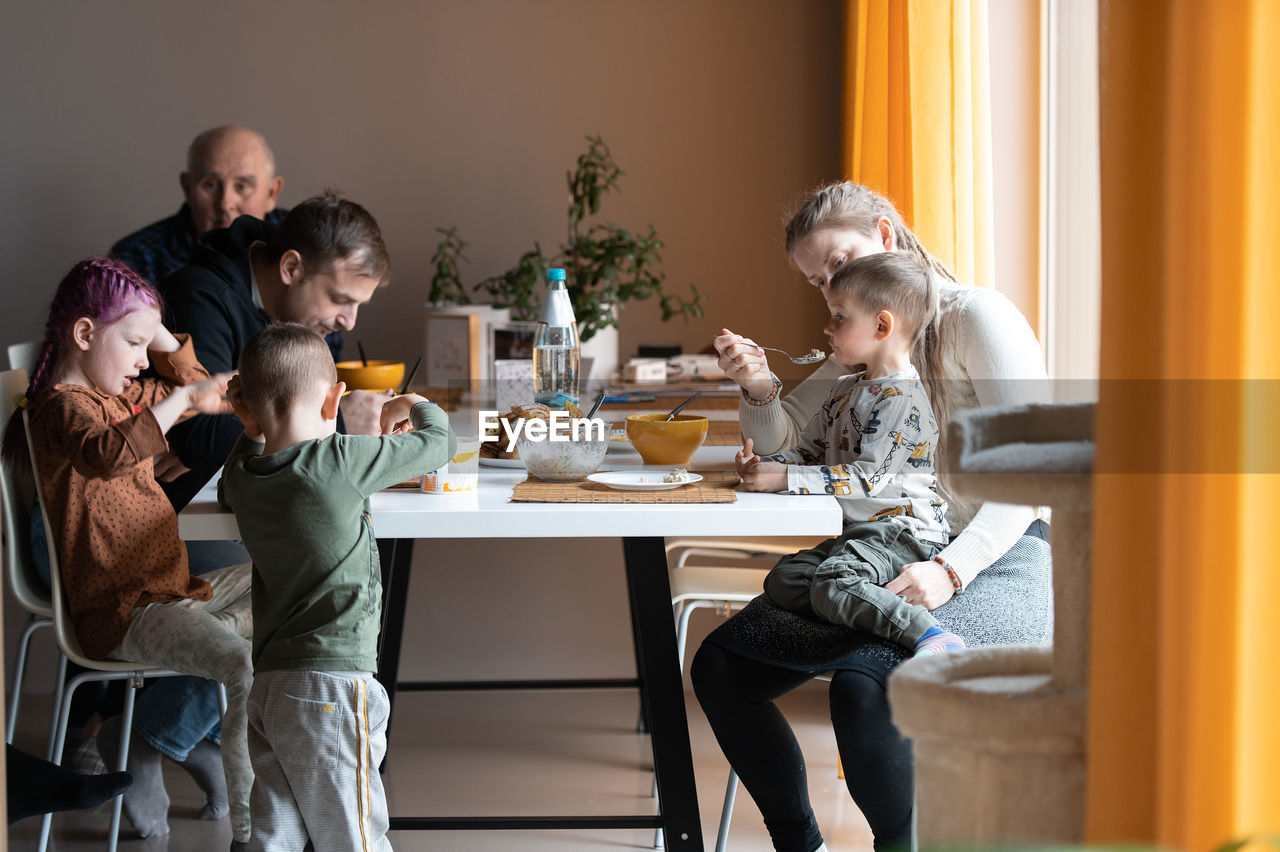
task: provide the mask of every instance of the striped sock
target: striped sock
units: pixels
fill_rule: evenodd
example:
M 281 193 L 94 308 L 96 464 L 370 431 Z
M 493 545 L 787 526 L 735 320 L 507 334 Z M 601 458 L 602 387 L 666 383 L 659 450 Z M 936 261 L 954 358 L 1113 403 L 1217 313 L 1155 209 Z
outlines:
M 914 657 L 918 657 L 942 654 L 963 649 L 966 647 L 963 639 L 958 635 L 946 631 L 936 626 L 929 628 L 916 644 Z

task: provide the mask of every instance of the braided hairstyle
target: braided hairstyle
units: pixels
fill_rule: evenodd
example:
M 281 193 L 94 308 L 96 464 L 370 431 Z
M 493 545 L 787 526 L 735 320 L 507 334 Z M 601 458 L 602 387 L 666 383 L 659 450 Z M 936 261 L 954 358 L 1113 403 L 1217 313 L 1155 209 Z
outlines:
M 79 262 L 66 274 L 58 286 L 49 309 L 42 345 L 31 374 L 25 396 L 28 402 L 35 400 L 61 377 L 70 350 L 72 329 L 79 318 L 89 318 L 99 327 L 110 326 L 138 307 L 147 306 L 163 312 L 161 296 L 156 289 L 123 263 L 107 257 L 94 257 Z M 17 470 L 29 469 L 29 459 L 20 409 L 14 413 L 5 429 L 0 457 Z
M 878 221 L 886 218 L 893 228 L 896 250 L 914 256 L 937 277 L 953 282 L 957 280 L 945 264 L 926 250 L 890 200 L 868 187 L 847 180 L 823 185 L 804 198 L 785 226 L 785 250 L 793 259 L 797 243 L 818 231 L 851 229 L 878 241 Z M 940 477 L 942 472 L 946 429 L 951 407 L 949 387 L 942 369 L 939 312 L 934 310 L 933 318 L 924 328 L 912 352 L 911 360 L 924 381 L 940 430 L 936 459 Z M 948 495 L 954 504 L 968 505 L 964 500 Z

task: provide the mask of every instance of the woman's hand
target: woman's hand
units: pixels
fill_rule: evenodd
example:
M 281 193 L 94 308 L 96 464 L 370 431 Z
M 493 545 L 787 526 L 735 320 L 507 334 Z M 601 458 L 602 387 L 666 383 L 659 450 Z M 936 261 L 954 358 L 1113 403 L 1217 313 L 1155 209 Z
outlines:
M 742 387 L 752 399 L 765 400 L 772 391 L 772 376 L 764 352 L 751 340 L 734 333 L 727 329 L 721 329 L 721 334 L 714 339 L 713 344 L 718 354 L 717 364 L 725 373 L 727 377 Z
M 749 438 L 744 441 L 744 447 L 735 455 L 735 467 L 742 480 L 743 490 L 771 493 L 787 490 L 787 474 L 786 465 L 775 462 L 766 462 L 753 452 L 753 440 Z
M 411 425 L 409 419 L 410 412 L 414 405 L 430 401 L 424 397 L 416 394 L 404 394 L 386 401 L 381 410 L 380 419 L 380 426 L 381 434 L 386 435 L 406 432 L 411 430 Z
M 934 561 L 907 563 L 896 578 L 885 584 L 884 588 L 893 593 L 903 596 L 907 603 L 921 605 L 931 611 L 945 603 L 954 596 L 955 590 L 951 580 L 943 566 Z

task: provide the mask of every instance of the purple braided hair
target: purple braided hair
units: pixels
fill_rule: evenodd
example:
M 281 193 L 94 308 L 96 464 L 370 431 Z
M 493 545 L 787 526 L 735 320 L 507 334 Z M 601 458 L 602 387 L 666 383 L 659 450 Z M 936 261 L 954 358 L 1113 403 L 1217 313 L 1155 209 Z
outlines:
M 72 328 L 78 318 L 87 317 L 100 326 L 110 326 L 141 305 L 163 311 L 163 302 L 158 291 L 123 263 L 107 257 L 94 257 L 79 262 L 66 274 L 58 286 L 49 309 L 42 345 L 29 381 L 26 398 L 32 400 L 58 380 L 67 352 Z M 6 426 L 0 456 L 7 463 L 20 470 L 30 467 L 20 409 Z

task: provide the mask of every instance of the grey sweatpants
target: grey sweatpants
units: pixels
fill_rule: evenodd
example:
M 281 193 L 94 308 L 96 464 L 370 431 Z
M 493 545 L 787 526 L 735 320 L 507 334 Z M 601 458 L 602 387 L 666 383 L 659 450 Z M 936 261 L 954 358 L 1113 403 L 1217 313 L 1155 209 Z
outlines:
M 943 546 L 919 539 L 903 525 L 889 521 L 849 522 L 840 537 L 825 541 L 815 547 L 781 558 L 764 580 L 764 590 L 771 601 L 788 611 L 836 624 L 863 629 L 912 650 L 925 632 L 937 622 L 925 607 L 908 603 L 900 596 L 884 589 L 882 585 L 897 577 L 905 564 L 931 560 Z
M 249 699 L 249 750 L 255 775 L 251 798 L 253 829 L 249 849 L 270 852 L 305 849 L 309 840 L 316 852 L 356 850 L 384 852 L 393 848 L 386 837 L 389 821 L 386 800 L 378 769 L 386 750 L 386 727 L 391 707 L 384 689 L 370 674 L 305 671 L 271 671 L 256 673 Z
M 245 709 L 253 676 L 251 658 L 252 613 L 251 600 L 251 564 L 241 564 L 206 573 L 202 578 L 212 586 L 213 596 L 209 601 L 186 600 L 152 604 L 132 610 L 130 626 L 121 644 L 109 657 L 156 665 L 187 674 L 215 680 L 227 686 L 227 710 L 222 722 L 222 759 L 227 787 L 233 839 L 247 841 L 250 829 L 249 797 L 253 779 L 245 737 Z

